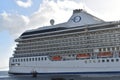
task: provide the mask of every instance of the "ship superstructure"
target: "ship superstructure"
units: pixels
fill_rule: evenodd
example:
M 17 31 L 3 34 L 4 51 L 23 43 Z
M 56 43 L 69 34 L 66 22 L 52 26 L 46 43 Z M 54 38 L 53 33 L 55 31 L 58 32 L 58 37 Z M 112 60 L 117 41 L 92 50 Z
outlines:
M 73 11 L 73 15 L 71 17 L 67 22 L 55 25 L 48 26 L 44 27 L 39 27 L 41 28 L 25 31 L 17 40 L 16 38 L 16 42 L 18 42 L 15 52 L 11 58 L 10 57 L 9 68 L 9 73 L 16 74 L 31 74 L 32 72 L 36 72 L 39 74 L 75 74 L 96 73 L 119 73 L 120 71 L 120 22 L 116 21 L 106 22 L 92 15 L 81 9 L 77 10 L 79 9 Z

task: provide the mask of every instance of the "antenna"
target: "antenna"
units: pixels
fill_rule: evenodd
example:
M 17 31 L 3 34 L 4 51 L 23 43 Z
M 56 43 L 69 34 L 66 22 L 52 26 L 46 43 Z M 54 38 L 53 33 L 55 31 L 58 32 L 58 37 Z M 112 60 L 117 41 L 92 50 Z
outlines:
M 50 22 L 51 25 L 54 25 L 54 21 L 55 23 L 54 19 L 51 19 Z

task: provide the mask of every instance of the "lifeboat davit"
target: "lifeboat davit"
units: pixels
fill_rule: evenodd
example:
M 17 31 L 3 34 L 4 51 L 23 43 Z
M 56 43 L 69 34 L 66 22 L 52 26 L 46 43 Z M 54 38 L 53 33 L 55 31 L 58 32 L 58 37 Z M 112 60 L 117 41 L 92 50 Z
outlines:
M 80 54 L 77 54 L 76 58 L 78 59 L 82 58 L 80 59 L 86 58 L 90 58 L 90 54 L 88 53 L 84 53 Z
M 60 56 L 53 56 L 52 59 L 54 61 L 59 61 L 63 58 Z
M 100 57 L 112 57 L 112 53 L 110 52 L 100 52 L 100 54 L 99 52 L 97 56 Z

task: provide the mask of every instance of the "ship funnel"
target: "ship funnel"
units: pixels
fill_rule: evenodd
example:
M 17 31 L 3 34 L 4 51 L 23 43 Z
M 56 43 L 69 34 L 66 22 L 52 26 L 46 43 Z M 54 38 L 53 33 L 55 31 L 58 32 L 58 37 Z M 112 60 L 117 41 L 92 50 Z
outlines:
M 73 14 L 72 15 L 68 21 L 67 23 L 70 27 L 75 26 L 82 26 L 86 25 L 97 24 L 105 22 L 99 18 L 96 17 L 86 12 L 85 10 L 81 9 L 75 9 L 74 11 L 73 9 Z

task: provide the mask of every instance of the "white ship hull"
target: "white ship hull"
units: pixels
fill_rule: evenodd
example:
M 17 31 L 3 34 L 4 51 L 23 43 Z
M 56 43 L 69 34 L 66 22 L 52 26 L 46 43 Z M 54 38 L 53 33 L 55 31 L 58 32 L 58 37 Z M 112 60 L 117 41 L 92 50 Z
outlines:
M 107 74 L 116 73 L 120 73 L 120 62 L 115 60 L 119 58 L 104 58 L 102 59 L 90 59 L 78 60 L 74 60 L 58 61 L 52 61 L 48 59 L 45 61 L 38 61 L 24 62 L 20 63 L 19 67 L 18 65 L 14 66 L 10 66 L 9 73 L 16 74 L 32 74 L 33 71 L 35 71 L 39 74 Z M 110 62 L 106 62 L 106 60 L 110 60 Z M 111 62 L 111 60 L 114 60 L 114 62 Z M 105 60 L 105 62 L 102 62 L 103 61 L 101 60 Z M 10 60 L 10 64 L 12 63 Z M 101 61 L 101 62 L 99 62 L 97 61 Z M 16 64 L 18 63 L 13 63 Z

